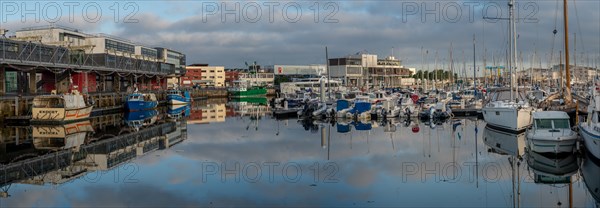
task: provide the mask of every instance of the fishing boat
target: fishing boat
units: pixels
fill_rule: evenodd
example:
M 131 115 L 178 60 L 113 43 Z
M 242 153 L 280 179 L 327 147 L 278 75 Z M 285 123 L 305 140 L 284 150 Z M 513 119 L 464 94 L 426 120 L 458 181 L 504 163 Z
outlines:
M 534 152 L 543 153 L 552 153 L 556 154 L 563 153 L 572 153 L 577 141 L 578 136 L 576 132 L 571 130 L 570 125 L 569 117 L 567 113 L 562 111 L 542 111 L 542 112 L 533 112 L 533 125 L 527 132 L 527 139 L 529 148 Z
M 176 89 L 171 89 L 167 91 L 167 100 L 168 104 L 173 105 L 185 105 L 191 102 L 191 97 L 188 91 L 183 91 Z
M 158 104 L 157 98 L 156 98 L 155 94 L 151 93 L 140 93 L 136 92 L 129 95 L 128 96 L 126 102 L 126 109 L 129 111 L 133 111 L 150 110 L 156 108 Z
M 228 89 L 229 95 L 230 97 L 235 98 L 253 97 L 257 97 L 266 96 L 267 92 L 267 89 L 261 86 L 251 86 L 249 82 L 245 82 L 240 80 L 236 81 L 234 81 L 234 87 Z
M 86 142 L 87 136 L 94 131 L 90 121 L 88 120 L 78 122 L 61 125 L 36 125 L 32 126 L 32 130 L 33 144 L 35 149 L 49 150 L 66 149 L 77 148 Z
M 78 90 L 74 90 L 70 93 L 66 94 L 57 94 L 55 90 L 49 95 L 41 95 L 37 96 L 33 99 L 32 110 L 32 122 L 70 122 L 89 118 L 93 107 Z
M 588 110 L 587 121 L 579 123 L 579 133 L 583 138 L 586 149 L 596 158 L 600 158 L 600 119 L 599 115 L 600 107 L 600 86 L 596 86 L 595 90 L 592 90 L 592 94 L 589 105 L 587 109 Z

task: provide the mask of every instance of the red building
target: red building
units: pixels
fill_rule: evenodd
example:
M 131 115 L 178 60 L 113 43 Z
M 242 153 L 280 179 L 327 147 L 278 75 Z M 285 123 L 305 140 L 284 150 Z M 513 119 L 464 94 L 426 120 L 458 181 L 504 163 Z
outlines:
M 184 87 L 192 87 L 194 84 L 194 80 L 201 80 L 202 78 L 202 69 L 199 67 L 197 66 L 208 66 L 205 64 L 196 64 L 186 67 L 186 74 L 180 78 L 181 82 L 180 85 Z
M 233 81 L 238 80 L 239 78 L 239 71 L 226 71 L 225 74 L 225 82 L 226 86 L 233 86 Z

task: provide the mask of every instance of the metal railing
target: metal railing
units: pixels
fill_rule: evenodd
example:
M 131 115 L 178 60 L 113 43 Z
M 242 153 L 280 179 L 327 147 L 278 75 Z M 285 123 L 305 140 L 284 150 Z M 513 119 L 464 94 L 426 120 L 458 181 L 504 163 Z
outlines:
M 131 73 L 140 74 L 163 75 L 173 74 L 174 67 L 170 64 L 139 59 L 132 57 L 121 56 L 114 54 L 107 53 L 97 54 L 89 54 L 81 50 L 71 50 L 65 47 L 48 45 L 34 42 L 18 41 L 8 39 L 0 38 L 0 64 L 6 64 L 15 69 L 27 71 L 34 68 L 38 69 L 43 68 L 51 70 L 61 70 L 66 69 L 111 72 Z M 164 65 L 169 65 L 169 67 L 164 67 Z

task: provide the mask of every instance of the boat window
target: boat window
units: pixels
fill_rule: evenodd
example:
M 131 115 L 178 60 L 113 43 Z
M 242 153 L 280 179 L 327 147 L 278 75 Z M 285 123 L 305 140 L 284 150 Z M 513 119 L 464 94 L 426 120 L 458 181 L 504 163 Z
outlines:
M 535 120 L 536 126 L 539 129 L 552 129 L 552 120 L 548 119 L 537 119 Z
M 570 128 L 569 121 L 568 119 L 555 119 L 554 122 L 554 128 L 559 129 L 568 129 Z

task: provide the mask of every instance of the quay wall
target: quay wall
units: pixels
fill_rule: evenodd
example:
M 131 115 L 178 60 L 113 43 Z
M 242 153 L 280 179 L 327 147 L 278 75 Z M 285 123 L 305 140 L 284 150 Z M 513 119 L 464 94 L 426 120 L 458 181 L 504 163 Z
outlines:
M 0 122 L 3 122 L 5 118 L 14 117 L 19 117 L 31 115 L 32 102 L 35 95 L 22 96 L 14 95 L 12 96 L 4 96 L 0 97 Z M 94 111 L 117 110 L 123 107 L 128 93 L 124 92 L 100 92 L 98 93 L 89 93 L 88 95 L 94 104 Z M 193 99 L 210 98 L 227 98 L 227 89 L 199 89 L 197 90 L 190 90 L 190 93 Z M 156 95 L 158 100 L 162 101 L 166 101 L 166 91 L 153 91 Z

